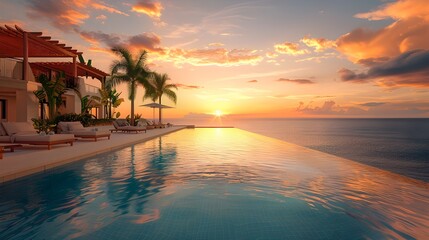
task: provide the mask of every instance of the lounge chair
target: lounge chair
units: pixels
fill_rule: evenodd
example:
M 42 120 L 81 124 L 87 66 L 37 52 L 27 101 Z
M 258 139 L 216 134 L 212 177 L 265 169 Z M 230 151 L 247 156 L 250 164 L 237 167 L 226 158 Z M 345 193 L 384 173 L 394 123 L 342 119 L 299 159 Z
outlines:
M 77 122 L 59 122 L 57 125 L 57 132 L 62 133 L 74 134 L 75 137 L 84 138 L 91 138 L 95 140 L 96 142 L 98 138 L 108 137 L 106 138 L 110 139 L 111 133 L 108 131 L 100 131 L 99 132 L 97 128 L 85 128 L 80 122 L 76 121 Z
M 152 121 L 148 120 L 146 122 L 147 126 L 151 128 L 151 129 L 158 128 L 165 128 L 165 124 L 160 123 L 156 123 Z
M 21 144 L 5 143 L 0 143 L 0 159 L 4 158 L 3 157 L 3 153 L 5 149 L 9 149 L 10 152 L 14 152 L 15 148 L 18 147 L 22 147 L 22 145 Z
M 136 132 L 134 133 L 142 132 L 142 131 L 146 132 L 147 128 L 142 126 L 130 126 L 127 120 L 125 119 L 115 119 L 117 120 L 113 121 L 113 126 L 116 128 L 109 131 L 114 132 L 119 132 L 117 131 L 126 132 Z
M 10 137 L 5 130 L 2 124 L 2 122 L 4 121 L 0 120 L 0 143 L 11 143 L 11 141 Z
M 156 126 L 151 124 L 146 120 L 139 120 L 137 124 L 137 126 L 146 128 L 148 130 L 155 129 L 156 127 Z
M 75 139 L 74 134 L 64 134 L 42 135 L 38 134 L 31 124 L 27 122 L 1 122 L 2 125 L 6 133 L 9 138 L 11 143 L 23 144 L 40 145 L 47 145 L 50 150 L 52 145 L 63 144 L 69 144 L 72 146 Z

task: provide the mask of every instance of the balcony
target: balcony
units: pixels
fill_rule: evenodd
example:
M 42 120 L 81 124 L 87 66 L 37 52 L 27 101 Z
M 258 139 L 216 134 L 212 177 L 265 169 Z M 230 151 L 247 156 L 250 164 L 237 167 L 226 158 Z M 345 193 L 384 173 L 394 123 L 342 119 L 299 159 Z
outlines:
M 19 80 L 23 79 L 22 77 L 22 73 L 23 63 L 17 60 L 5 58 L 0 58 L 0 77 L 5 78 L 15 79 Z
M 99 96 L 99 87 L 94 86 L 89 84 L 85 84 L 85 94 L 82 95 L 86 95 Z

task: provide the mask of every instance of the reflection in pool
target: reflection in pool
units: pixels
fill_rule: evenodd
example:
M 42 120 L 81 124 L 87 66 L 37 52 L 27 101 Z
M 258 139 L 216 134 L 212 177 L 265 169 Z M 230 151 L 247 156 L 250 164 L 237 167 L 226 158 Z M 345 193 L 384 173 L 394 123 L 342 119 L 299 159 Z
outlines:
M 62 167 L 45 174 L 40 174 L 0 186 L 0 239 L 210 239 L 414 239 L 422 239 L 429 235 L 429 185 L 347 160 L 237 129 L 189 129 Z

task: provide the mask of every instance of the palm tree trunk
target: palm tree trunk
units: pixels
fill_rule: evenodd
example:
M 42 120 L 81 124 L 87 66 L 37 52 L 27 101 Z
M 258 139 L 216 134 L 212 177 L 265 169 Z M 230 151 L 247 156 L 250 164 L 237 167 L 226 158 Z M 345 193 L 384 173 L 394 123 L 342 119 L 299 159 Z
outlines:
M 159 112 L 159 121 L 160 125 L 162 121 L 161 117 L 162 119 L 162 109 L 160 105 Z M 161 106 L 161 95 L 159 98 L 159 103 Z
M 135 92 L 135 81 L 132 81 L 131 83 L 131 87 L 130 91 L 131 91 L 130 97 L 131 103 L 131 110 L 130 123 L 131 121 L 130 125 L 133 126 L 134 126 L 134 108 Z
M 52 120 L 55 118 L 56 111 L 55 100 L 53 99 L 48 99 L 48 101 L 49 107 L 48 105 L 49 113 L 49 119 Z
M 131 121 L 130 125 L 133 126 L 134 126 L 134 99 L 131 99 L 131 114 L 130 121 Z

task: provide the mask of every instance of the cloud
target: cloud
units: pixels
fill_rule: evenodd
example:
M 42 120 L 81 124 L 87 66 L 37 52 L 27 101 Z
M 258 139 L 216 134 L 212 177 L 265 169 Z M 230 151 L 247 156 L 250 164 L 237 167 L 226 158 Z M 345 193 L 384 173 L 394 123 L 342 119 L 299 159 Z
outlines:
M 379 58 L 373 58 L 361 59 L 356 63 L 363 65 L 367 67 L 369 67 L 385 62 L 389 60 L 389 58 L 385 57 L 381 57 Z
M 214 47 L 221 47 L 225 45 L 222 43 L 210 43 L 209 46 Z
M 333 98 L 336 96 L 326 95 L 324 96 L 317 96 L 313 97 L 316 99 L 325 98 Z
M 308 36 L 307 36 L 300 40 L 300 41 L 304 43 L 306 46 L 314 48 L 316 52 L 322 52 L 330 48 L 335 48 L 336 46 L 335 41 L 328 40 L 324 38 L 311 38 Z
M 289 98 L 289 95 L 283 94 L 277 94 L 279 95 L 274 95 L 266 96 L 269 98 L 280 99 L 284 99 Z
M 344 68 L 343 68 L 338 71 L 338 75 L 339 74 L 341 80 L 346 82 L 365 83 L 369 81 L 369 80 L 366 74 L 362 73 L 355 73 L 354 71 Z
M 330 58 L 335 57 L 335 53 L 325 53 L 325 54 L 321 56 L 309 57 L 301 59 L 296 60 L 295 62 L 299 62 L 312 61 L 319 63 L 321 63 L 322 58 L 323 59 L 327 59 Z
M 95 2 L 91 4 L 91 7 L 95 8 L 93 9 L 108 11 L 106 12 L 114 13 L 126 16 L 130 16 L 129 15 L 125 13 L 110 6 L 105 5 L 100 3 Z
M 114 34 L 107 34 L 100 31 L 81 31 L 80 34 L 81 37 L 88 42 L 98 45 L 101 43 L 105 44 L 110 48 L 117 45 L 121 45 L 122 43 L 122 37 L 118 35 Z
M 314 102 L 310 102 L 306 107 L 304 103 L 305 102 L 300 102 L 296 110 L 298 112 L 305 113 L 303 114 L 318 115 L 361 115 L 366 113 L 366 111 L 362 109 L 355 107 L 342 107 L 338 105 L 333 101 L 325 101 L 322 106 L 317 106 L 313 107 L 310 105 Z
M 217 47 L 217 48 L 192 49 L 172 48 L 165 48 L 161 47 L 161 38 L 154 33 L 144 33 L 131 36 L 125 36 L 114 34 L 109 34 L 98 31 L 81 31 L 80 34 L 83 39 L 93 44 L 96 49 L 100 48 L 99 45 L 103 44 L 110 48 L 114 46 L 121 45 L 126 46 L 134 50 L 144 49 L 151 53 L 156 53 L 151 55 L 152 59 L 165 62 L 172 62 L 178 66 L 186 64 L 197 66 L 230 66 L 251 65 L 255 65 L 262 61 L 263 57 L 259 55 L 257 50 L 241 49 L 229 49 Z
M 102 15 L 97 16 L 96 19 L 105 22 L 103 21 L 107 19 L 107 16 L 106 16 L 102 14 Z
M 427 117 L 429 112 L 428 102 L 398 102 L 394 103 L 380 102 L 373 102 L 363 103 L 358 105 L 359 107 L 352 106 L 344 107 L 337 104 L 331 100 L 330 101 L 326 101 L 320 106 L 311 106 L 313 102 L 308 103 L 306 106 L 304 102 L 300 102 L 296 110 L 296 111 L 304 114 L 313 115 L 329 115 L 348 116 L 371 117 Z M 361 106 L 369 109 L 367 110 L 360 108 Z
M 279 55 L 277 53 L 273 52 L 267 52 L 266 55 L 266 57 L 273 59 L 273 58 L 277 58 Z
M 309 51 L 305 49 L 300 49 L 298 44 L 288 42 L 284 42 L 284 43 L 274 45 L 274 48 L 277 53 L 285 54 L 290 55 L 296 56 L 297 55 L 301 55 L 309 53 Z
M 246 82 L 250 83 L 257 83 L 259 81 L 257 80 L 251 80 Z
M 366 73 L 356 73 L 348 69 L 342 69 L 338 72 L 342 81 L 363 82 L 376 81 L 381 86 L 393 87 L 400 86 L 429 87 L 429 50 L 415 50 L 406 52 L 395 58 L 393 58 L 388 61 L 373 65 Z
M 190 50 L 182 49 L 166 49 L 166 54 L 159 59 L 168 62 L 173 62 L 177 65 L 189 64 L 196 66 L 228 66 L 251 65 L 255 65 L 262 61 L 263 57 L 257 54 L 257 50 L 241 49 L 234 49 L 230 50 L 223 48 L 217 48 L 213 49 L 188 49 Z
M 164 50 L 161 48 L 159 46 L 161 42 L 161 38 L 157 35 L 154 33 L 143 33 L 141 34 L 135 35 L 130 37 L 127 42 L 130 47 L 140 49 L 144 49 L 150 52 L 154 52 L 163 53 Z
M 369 107 L 376 107 L 387 104 L 384 102 L 369 102 L 365 103 L 359 104 L 360 106 Z
M 177 84 L 175 85 L 179 88 L 188 89 L 199 89 L 203 88 L 202 86 L 190 85 L 181 84 Z
M 355 17 L 360 18 L 372 20 L 381 20 L 390 18 L 397 19 L 403 19 L 416 17 L 420 17 L 425 19 L 429 21 L 429 8 L 427 0 L 399 0 L 396 2 L 388 3 L 376 10 L 366 13 L 360 13 L 355 15 Z
M 89 14 L 84 13 L 78 9 L 83 7 L 77 3 L 73 3 L 71 2 L 67 4 L 65 1 L 51 0 L 29 0 L 27 3 L 29 6 L 28 16 L 33 19 L 37 19 L 44 18 L 50 21 L 56 28 L 61 29 L 68 31 L 81 25 L 84 21 L 84 20 L 89 18 Z
M 93 0 L 78 0 L 74 1 L 60 0 L 29 0 L 27 3 L 29 8 L 27 14 L 30 18 L 38 20 L 38 19 L 43 18 L 47 20 L 55 27 L 61 30 L 65 31 L 78 30 L 79 28 L 90 16 L 89 10 L 94 9 L 106 11 L 112 13 L 128 16 L 127 14 L 118 10 L 99 1 Z
M 315 82 L 311 80 L 307 79 L 289 79 L 281 78 L 275 81 L 282 82 L 287 82 L 299 84 L 314 84 Z
M 420 49 L 429 49 L 429 30 L 429 5 L 427 0 L 401 0 L 396 2 L 386 4 L 377 10 L 367 13 L 356 14 L 356 17 L 372 20 L 378 20 L 391 18 L 395 20 L 393 23 L 379 30 L 373 30 L 362 28 L 356 29 L 344 35 L 337 39 L 336 43 L 338 47 L 337 50 L 349 57 L 349 59 L 355 62 L 364 59 L 390 58 L 411 50 Z
M 162 4 L 159 2 L 153 2 L 149 0 L 138 1 L 135 5 L 132 6 L 132 11 L 145 14 L 150 17 L 154 19 L 160 19 L 163 8 Z
M 126 36 L 115 34 L 110 34 L 104 33 L 100 31 L 80 31 L 80 36 L 88 42 L 97 46 L 103 44 L 110 48 L 117 46 L 125 46 L 133 50 L 140 50 L 142 49 L 152 53 L 164 54 L 164 50 L 159 46 L 161 42 L 161 38 L 154 33 L 144 33 L 131 36 Z

